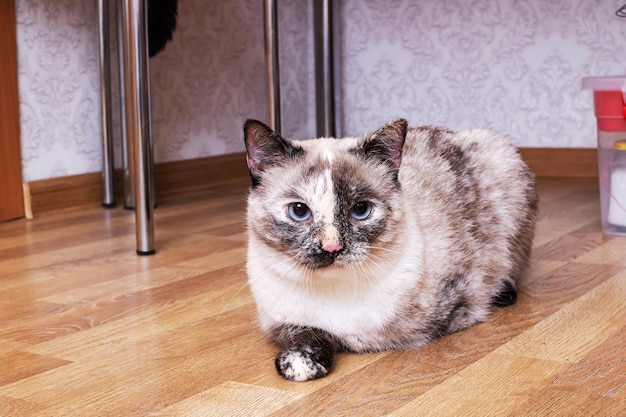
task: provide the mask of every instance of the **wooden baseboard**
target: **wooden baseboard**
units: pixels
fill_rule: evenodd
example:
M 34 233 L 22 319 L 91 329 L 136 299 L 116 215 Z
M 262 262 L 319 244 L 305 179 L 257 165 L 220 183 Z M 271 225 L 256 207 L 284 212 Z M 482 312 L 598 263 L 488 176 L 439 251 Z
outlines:
M 155 164 L 155 183 L 157 202 L 160 196 L 179 193 L 195 188 L 216 186 L 231 180 L 246 179 L 248 175 L 244 153 L 233 154 Z M 89 173 L 85 174 L 36 181 L 29 183 L 31 206 L 33 215 L 48 211 L 87 205 L 101 204 L 101 173 Z M 567 177 L 578 178 L 598 176 L 597 149 L 543 148 L 519 148 L 520 154 L 538 177 Z M 116 199 L 119 205 L 122 201 L 122 171 L 116 171 Z
M 34 218 L 33 217 L 31 197 L 31 193 L 29 183 L 23 183 L 22 185 L 23 195 L 24 213 L 24 217 L 29 220 Z
M 522 157 L 533 171 L 537 177 L 587 178 L 598 178 L 598 158 L 597 149 L 593 148 L 518 148 Z
M 244 179 L 249 177 L 243 153 L 239 153 L 179 161 L 155 164 L 154 170 L 156 198 L 159 202 L 161 197 L 180 193 L 190 189 L 216 186 L 235 179 Z M 97 172 L 35 181 L 28 183 L 32 210 L 34 215 L 44 212 L 86 205 L 100 205 L 102 201 L 101 173 Z M 123 174 L 121 170 L 116 170 L 115 177 L 116 205 L 123 205 Z

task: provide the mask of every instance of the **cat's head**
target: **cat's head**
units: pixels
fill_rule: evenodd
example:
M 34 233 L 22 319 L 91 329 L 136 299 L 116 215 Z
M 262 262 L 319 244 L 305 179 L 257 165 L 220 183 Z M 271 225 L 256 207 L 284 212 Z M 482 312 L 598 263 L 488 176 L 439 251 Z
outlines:
M 399 221 L 402 216 L 401 186 L 398 175 L 407 128 L 407 121 L 400 119 L 387 124 L 373 133 L 356 138 L 324 138 L 299 141 L 284 138 L 259 121 L 249 120 L 244 124 L 244 136 L 247 153 L 247 161 L 252 182 L 248 203 L 248 228 L 257 243 L 266 246 L 267 251 L 277 251 L 289 257 L 294 263 L 312 269 L 336 266 L 355 266 L 383 253 L 397 234 Z

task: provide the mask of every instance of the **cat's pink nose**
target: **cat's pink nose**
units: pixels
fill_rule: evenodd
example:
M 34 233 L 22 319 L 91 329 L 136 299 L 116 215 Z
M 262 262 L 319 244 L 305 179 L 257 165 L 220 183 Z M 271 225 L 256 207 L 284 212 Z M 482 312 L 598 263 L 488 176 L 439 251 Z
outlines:
M 335 253 L 340 251 L 344 248 L 343 247 L 340 243 L 331 243 L 327 244 L 324 244 L 322 247 L 323 250 L 330 253 Z

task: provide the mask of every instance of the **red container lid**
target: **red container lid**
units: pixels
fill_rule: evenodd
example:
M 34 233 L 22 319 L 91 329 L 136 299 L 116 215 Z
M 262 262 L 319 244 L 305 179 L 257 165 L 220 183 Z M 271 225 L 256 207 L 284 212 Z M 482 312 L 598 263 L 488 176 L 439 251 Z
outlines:
M 598 129 L 604 131 L 626 131 L 626 76 L 615 76 L 611 77 L 585 77 L 582 81 L 582 89 L 592 89 L 594 93 L 594 107 L 597 120 Z
M 587 89 L 597 91 L 626 91 L 626 75 L 621 76 L 602 76 L 584 77 L 582 80 L 582 89 Z

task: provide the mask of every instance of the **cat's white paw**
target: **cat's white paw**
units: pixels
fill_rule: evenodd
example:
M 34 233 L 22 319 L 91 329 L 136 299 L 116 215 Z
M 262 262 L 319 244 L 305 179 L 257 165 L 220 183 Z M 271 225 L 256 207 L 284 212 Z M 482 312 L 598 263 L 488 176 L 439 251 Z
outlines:
M 301 349 L 291 349 L 285 350 L 279 353 L 276 358 L 276 367 L 279 374 L 289 380 L 301 382 L 323 377 L 327 375 L 329 371 L 323 364 L 315 360 L 316 354 L 313 350 L 307 348 Z

